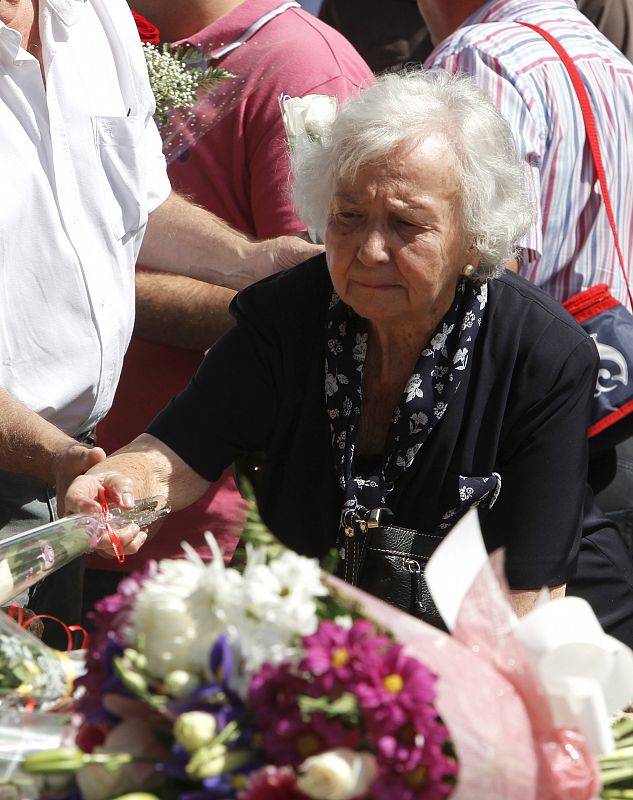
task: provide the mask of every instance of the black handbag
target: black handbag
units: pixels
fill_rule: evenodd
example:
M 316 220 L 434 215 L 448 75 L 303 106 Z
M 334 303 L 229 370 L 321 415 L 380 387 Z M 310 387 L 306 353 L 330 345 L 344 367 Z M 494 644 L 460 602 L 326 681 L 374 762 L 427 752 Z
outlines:
M 341 516 L 338 539 L 339 561 L 337 575 L 348 582 L 401 609 L 439 628 L 446 630 L 444 623 L 431 597 L 424 576 L 424 570 L 429 559 L 444 537 L 397 526 L 389 523 L 394 517 L 389 508 L 378 508 L 369 511 L 366 517 L 362 517 L 354 510 L 345 509 Z

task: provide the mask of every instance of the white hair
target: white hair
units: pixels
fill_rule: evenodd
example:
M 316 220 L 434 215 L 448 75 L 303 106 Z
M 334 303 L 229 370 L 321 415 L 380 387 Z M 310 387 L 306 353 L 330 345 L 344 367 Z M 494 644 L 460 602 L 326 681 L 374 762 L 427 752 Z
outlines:
M 347 101 L 334 121 L 326 144 L 309 147 L 293 158 L 295 205 L 304 222 L 323 236 L 335 188 L 339 180 L 353 181 L 359 169 L 366 163 L 384 158 L 401 146 L 414 146 L 430 136 L 442 136 L 455 153 L 460 187 L 462 221 L 467 235 L 480 253 L 478 272 L 482 277 L 493 277 L 502 266 L 516 256 L 515 244 L 528 230 L 534 219 L 534 211 L 529 199 L 526 165 L 521 159 L 509 125 L 493 104 L 478 88 L 471 78 L 438 70 L 409 70 L 379 76 L 374 85 Z

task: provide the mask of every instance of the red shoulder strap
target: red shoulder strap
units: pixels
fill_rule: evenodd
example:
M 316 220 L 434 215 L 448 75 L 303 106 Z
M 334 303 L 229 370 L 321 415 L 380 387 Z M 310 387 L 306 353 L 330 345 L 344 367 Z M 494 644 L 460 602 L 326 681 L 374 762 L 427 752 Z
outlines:
M 589 144 L 601 190 L 606 213 L 611 227 L 620 266 L 627 289 L 629 301 L 633 310 L 633 296 L 629 282 L 619 241 L 609 192 L 608 190 L 594 115 L 587 90 L 580 74 L 567 51 L 557 39 L 545 30 L 533 24 L 519 21 L 522 26 L 529 28 L 544 38 L 557 53 L 568 73 L 579 102 L 585 125 L 587 138 Z

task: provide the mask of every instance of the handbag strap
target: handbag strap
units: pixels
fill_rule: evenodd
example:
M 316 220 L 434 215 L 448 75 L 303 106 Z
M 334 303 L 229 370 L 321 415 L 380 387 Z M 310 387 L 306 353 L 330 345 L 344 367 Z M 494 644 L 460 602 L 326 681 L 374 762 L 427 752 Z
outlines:
M 557 39 L 544 29 L 536 25 L 518 20 L 519 24 L 532 30 L 544 38 L 552 47 L 560 58 L 568 73 L 577 96 L 584 121 L 587 138 L 600 186 L 607 215 L 613 235 L 620 266 L 627 289 L 629 301 L 633 310 L 633 296 L 625 267 L 606 179 L 595 118 L 587 90 L 580 74 L 572 59 L 563 46 Z

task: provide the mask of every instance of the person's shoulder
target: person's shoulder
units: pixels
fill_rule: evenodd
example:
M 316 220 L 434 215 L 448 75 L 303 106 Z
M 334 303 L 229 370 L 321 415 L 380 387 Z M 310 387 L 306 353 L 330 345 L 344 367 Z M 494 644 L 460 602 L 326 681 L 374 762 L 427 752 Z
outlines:
M 278 37 L 276 44 L 283 49 L 283 60 L 288 66 L 288 73 L 294 73 L 304 83 L 310 82 L 312 88 L 316 90 L 320 84 L 337 79 L 345 80 L 357 87 L 363 87 L 373 79 L 373 73 L 362 57 L 347 39 L 332 27 L 303 9 L 294 8 L 276 18 Z
M 240 291 L 233 301 L 231 308 L 238 321 L 245 319 L 254 324 L 296 330 L 323 315 L 328 295 L 332 291 L 332 287 L 324 253 L 292 268 L 274 274 Z
M 515 23 L 507 20 L 498 21 L 490 21 L 467 25 L 458 28 L 439 44 L 430 56 L 430 60 L 436 63 L 463 51 L 495 54 L 507 48 L 507 38 L 525 38 L 527 32 Z
M 586 342 L 591 343 L 591 338 L 564 307 L 547 293 L 521 276 L 507 270 L 497 278 L 489 282 L 489 302 L 498 324 L 529 340 L 541 342 L 545 339 L 554 342 L 559 349 L 573 349 Z
M 106 13 L 113 22 L 120 26 L 120 32 L 122 36 L 129 37 L 132 33 L 139 42 L 140 39 L 130 7 L 125 0 L 88 0 L 87 4 L 93 8 L 99 18 L 103 19 Z

